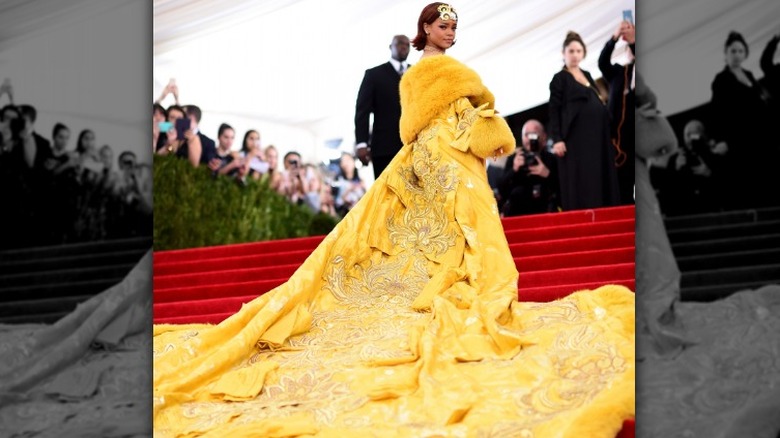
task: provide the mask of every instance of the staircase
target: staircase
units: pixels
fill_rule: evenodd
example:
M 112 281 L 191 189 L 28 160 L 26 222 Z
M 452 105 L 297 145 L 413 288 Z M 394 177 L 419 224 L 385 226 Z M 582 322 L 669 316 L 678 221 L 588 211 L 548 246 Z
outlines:
M 0 251 L 0 323 L 14 324 L 19 323 L 53 323 L 74 309 L 77 304 L 121 281 L 152 245 L 150 237 L 137 238 Z
M 754 289 L 764 285 L 780 283 L 780 207 L 672 217 L 665 219 L 666 228 L 681 274 L 681 299 L 685 301 L 711 301 L 723 298 L 739 290 Z
M 509 245 L 519 272 L 518 291 L 520 300 L 543 302 L 563 297 L 577 290 L 592 289 L 605 284 L 620 284 L 634 290 L 634 206 L 629 206 L 507 218 L 502 220 Z M 154 323 L 218 323 L 239 310 L 243 304 L 285 282 L 325 236 L 158 252 L 154 256 Z
M 619 284 L 635 290 L 634 260 L 635 210 L 633 206 L 507 218 L 502 221 L 512 255 L 519 271 L 518 294 L 521 301 L 551 301 L 579 290 L 594 289 L 605 284 Z M 238 311 L 243 304 L 285 282 L 324 238 L 316 237 L 159 252 L 154 253 L 154 323 L 218 323 Z M 616 438 L 633 438 L 635 434 L 635 420 L 626 420 Z

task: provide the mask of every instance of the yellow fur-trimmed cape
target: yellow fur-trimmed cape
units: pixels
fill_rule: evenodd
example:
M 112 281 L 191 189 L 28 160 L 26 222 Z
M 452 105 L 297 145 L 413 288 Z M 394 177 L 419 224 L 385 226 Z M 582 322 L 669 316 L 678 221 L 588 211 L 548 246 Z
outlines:
M 452 103 L 461 98 L 467 98 L 475 108 L 486 103 L 487 110 L 494 110 L 495 97 L 483 84 L 481 79 L 476 72 L 453 58 L 446 55 L 423 58 L 403 75 L 400 85 L 400 92 L 402 111 L 400 122 L 400 134 L 404 145 L 414 141 L 418 134 L 434 119 L 447 110 Z M 478 118 L 472 129 L 472 135 L 481 141 L 470 144 L 470 149 L 475 155 L 485 158 L 496 155 L 501 150 L 500 155 L 510 155 L 515 149 L 516 141 L 506 121 L 500 116 Z

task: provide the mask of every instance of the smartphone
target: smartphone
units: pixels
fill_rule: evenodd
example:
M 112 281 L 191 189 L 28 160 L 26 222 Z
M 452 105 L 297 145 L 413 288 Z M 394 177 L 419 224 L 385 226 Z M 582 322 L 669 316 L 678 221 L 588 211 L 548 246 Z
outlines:
M 176 119 L 176 124 L 177 138 L 181 140 L 185 139 L 184 134 L 185 132 L 190 129 L 191 124 L 191 120 L 188 118 Z
M 158 123 L 159 128 L 161 133 L 166 133 L 173 128 L 173 124 L 172 123 L 167 121 L 163 121 Z
M 633 15 L 632 10 L 623 10 L 623 20 L 626 21 L 627 21 L 633 25 L 634 25 Z

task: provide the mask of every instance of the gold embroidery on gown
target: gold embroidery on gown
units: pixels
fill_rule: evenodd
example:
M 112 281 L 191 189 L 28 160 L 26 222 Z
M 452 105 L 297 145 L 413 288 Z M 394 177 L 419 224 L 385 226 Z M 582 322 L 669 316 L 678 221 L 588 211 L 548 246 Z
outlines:
M 509 127 L 481 102 L 472 102 L 475 96 L 490 96 L 474 73 L 450 57 L 423 58 L 401 81 L 421 81 L 433 74 L 460 93 L 463 86 L 480 91 L 474 95 L 464 92 L 446 104 L 428 102 L 441 108 L 413 140 L 407 142 L 372 188 L 284 285 L 253 300 L 220 325 L 156 326 L 154 344 L 155 436 L 428 436 L 532 437 L 561 436 L 614 437 L 634 411 L 634 301 L 632 292 L 616 285 L 575 294 L 555 303 L 517 303 L 517 274 L 486 177 L 484 157 L 474 151 L 481 146 L 488 155 L 503 144 L 508 149 Z M 488 128 L 493 138 L 479 133 Z

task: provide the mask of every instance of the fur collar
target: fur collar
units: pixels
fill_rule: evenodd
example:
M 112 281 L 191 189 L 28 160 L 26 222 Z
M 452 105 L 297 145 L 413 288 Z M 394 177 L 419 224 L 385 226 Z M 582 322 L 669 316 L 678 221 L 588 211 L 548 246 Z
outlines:
M 495 99 L 493 95 L 483 84 L 477 73 L 452 57 L 445 55 L 440 55 L 422 59 L 414 65 L 403 75 L 400 85 L 400 92 L 402 111 L 400 122 L 400 132 L 403 143 L 408 144 L 416 138 L 419 132 L 427 126 L 431 120 L 448 108 L 451 103 L 462 97 L 468 98 L 475 107 L 487 102 L 489 109 L 493 109 Z

